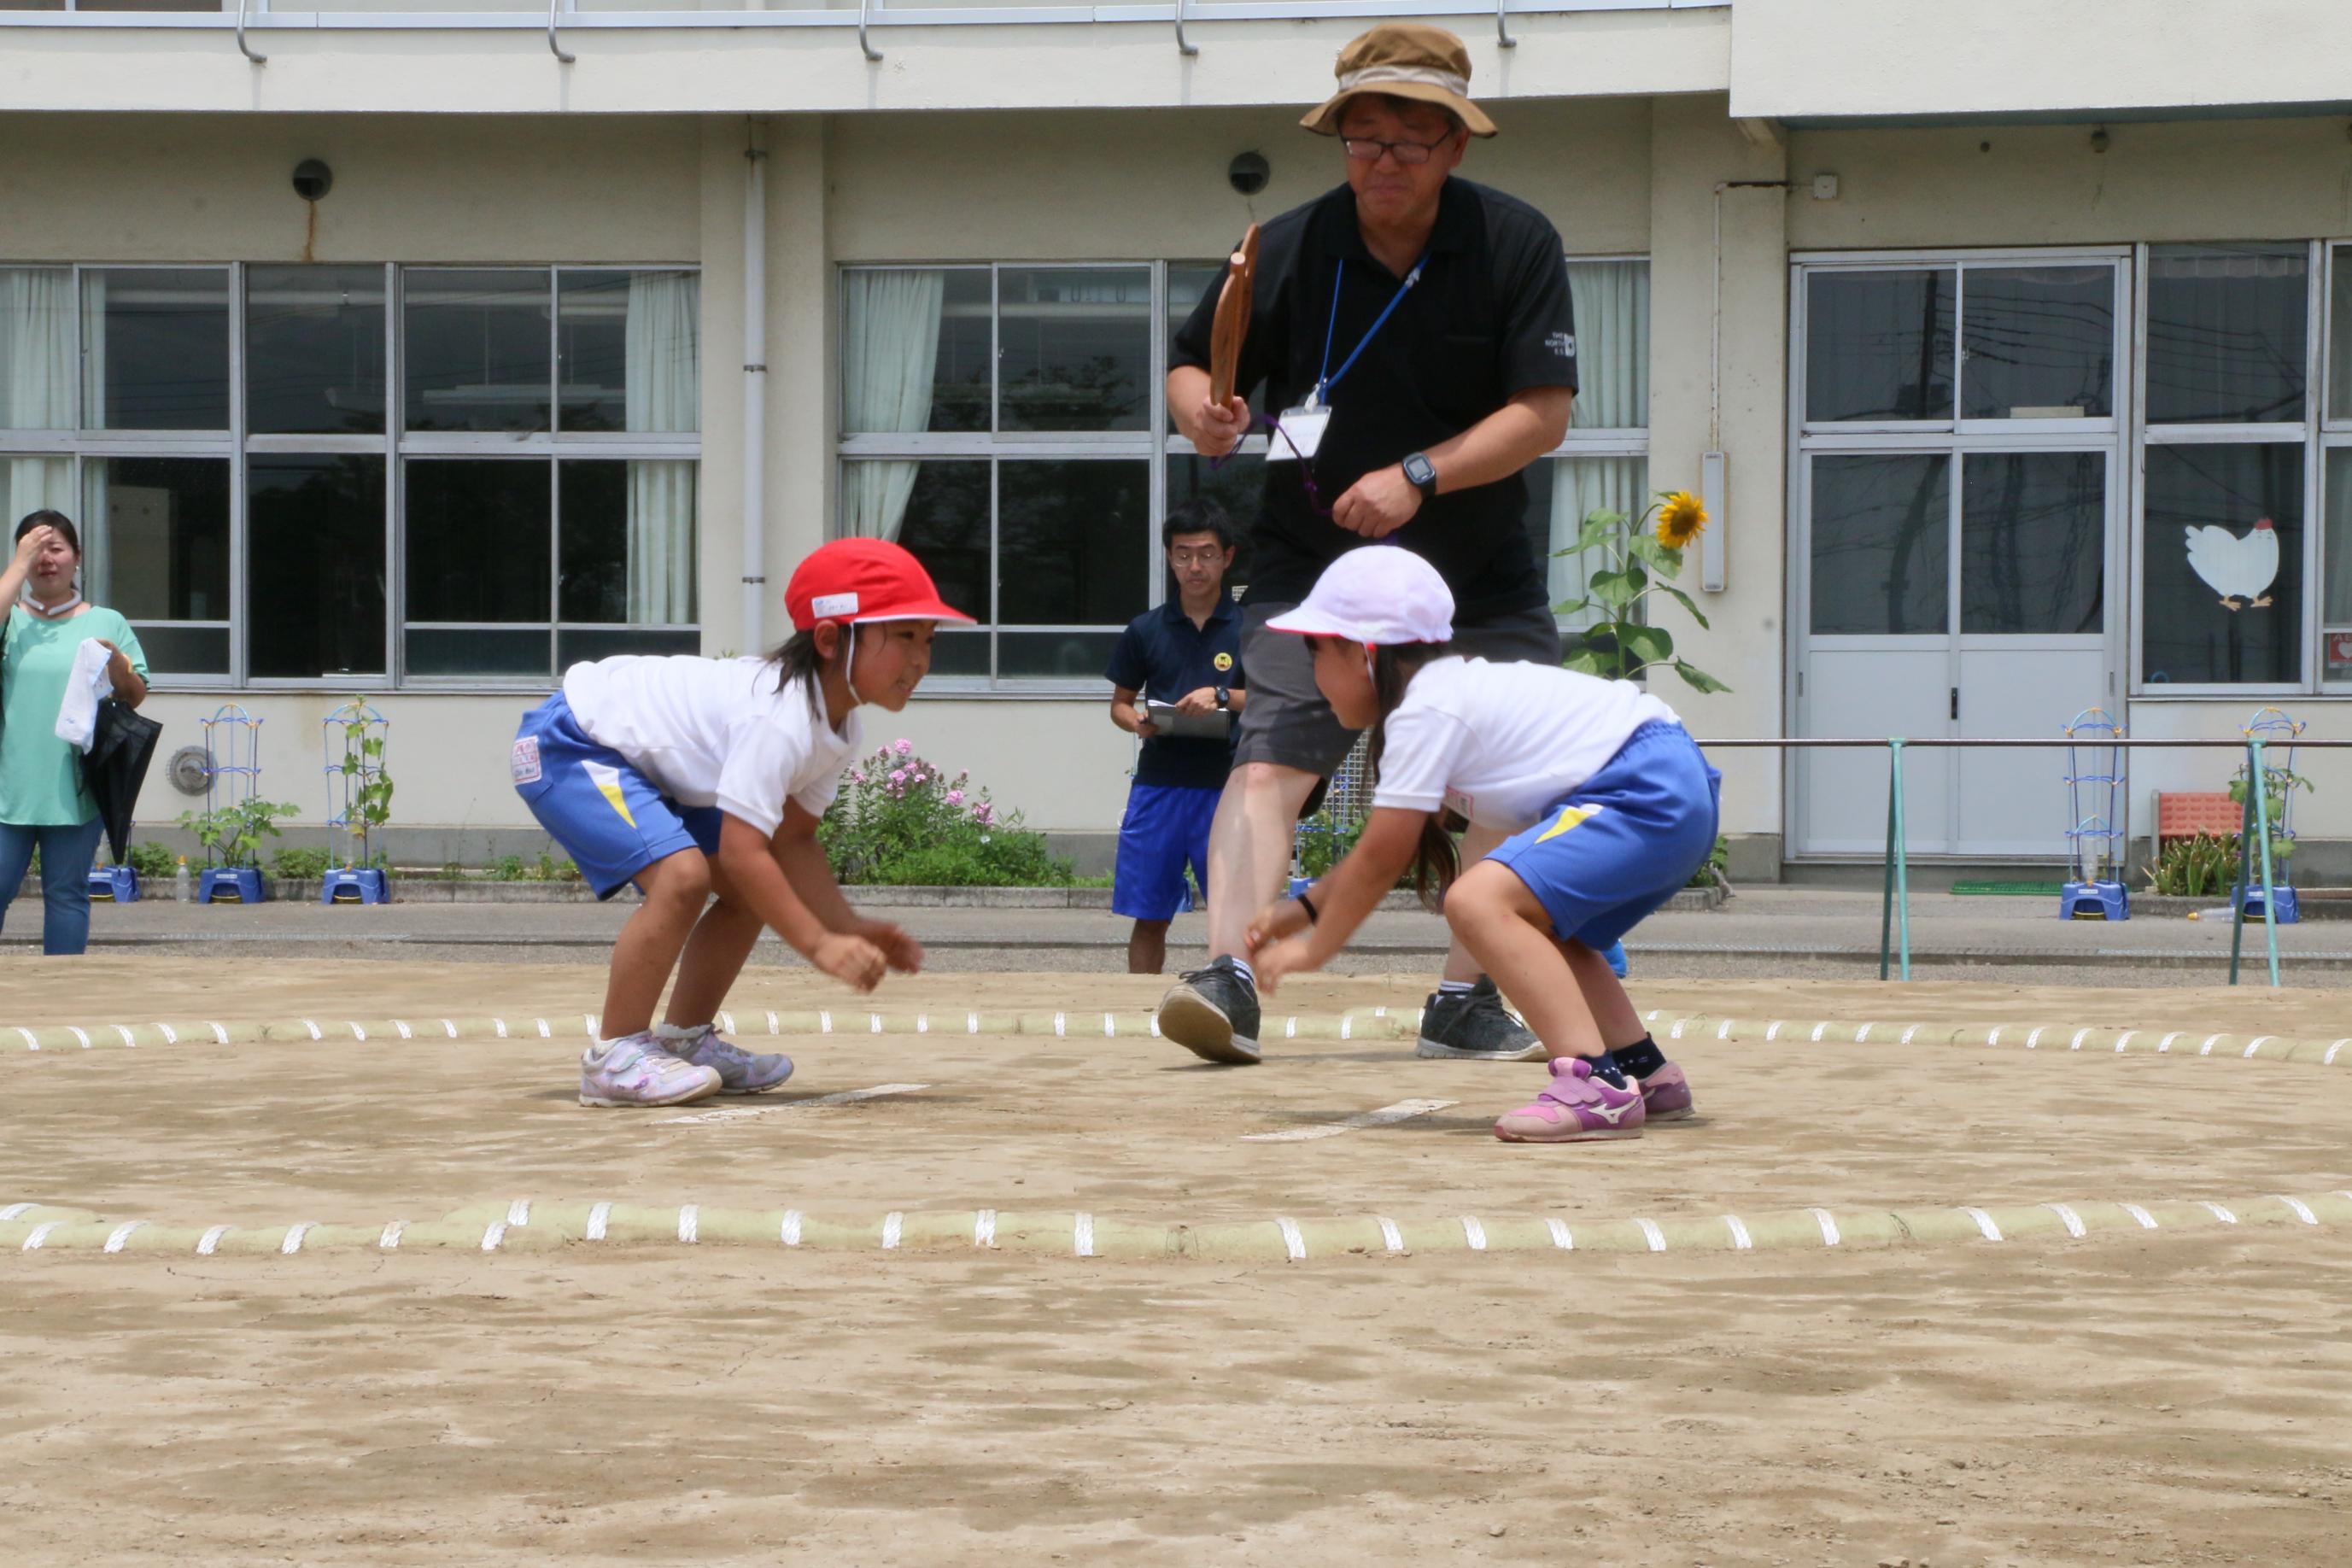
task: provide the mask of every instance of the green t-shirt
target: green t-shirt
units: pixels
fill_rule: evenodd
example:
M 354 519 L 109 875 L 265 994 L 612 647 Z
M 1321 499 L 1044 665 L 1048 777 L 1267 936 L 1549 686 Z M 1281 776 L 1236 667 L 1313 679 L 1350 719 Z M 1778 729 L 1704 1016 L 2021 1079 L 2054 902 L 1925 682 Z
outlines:
M 15 826 L 80 825 L 97 816 L 96 803 L 82 781 L 80 751 L 55 734 L 55 726 L 79 647 L 86 638 L 102 638 L 117 645 L 143 679 L 148 668 L 140 642 L 127 621 L 114 610 L 93 605 L 81 615 L 58 621 L 39 620 L 11 605 L 6 624 L 4 658 L 0 658 L 0 823 Z

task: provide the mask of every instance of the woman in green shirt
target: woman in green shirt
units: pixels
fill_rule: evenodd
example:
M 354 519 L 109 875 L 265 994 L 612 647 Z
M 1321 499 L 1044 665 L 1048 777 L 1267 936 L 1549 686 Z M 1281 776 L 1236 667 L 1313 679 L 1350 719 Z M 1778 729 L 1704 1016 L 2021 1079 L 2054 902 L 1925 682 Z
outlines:
M 135 707 L 144 700 L 146 664 L 138 639 L 120 613 L 86 604 L 77 585 L 81 547 L 72 522 L 59 512 L 32 512 L 16 526 L 15 556 L 0 578 L 0 604 L 8 604 L 4 653 L 0 653 L 0 922 L 23 881 L 36 847 L 39 849 L 45 907 L 44 952 L 79 955 L 87 948 L 89 911 L 88 879 L 101 830 L 96 804 L 82 779 L 80 751 L 54 732 L 79 648 L 93 638 L 110 651 L 105 668 L 113 696 Z

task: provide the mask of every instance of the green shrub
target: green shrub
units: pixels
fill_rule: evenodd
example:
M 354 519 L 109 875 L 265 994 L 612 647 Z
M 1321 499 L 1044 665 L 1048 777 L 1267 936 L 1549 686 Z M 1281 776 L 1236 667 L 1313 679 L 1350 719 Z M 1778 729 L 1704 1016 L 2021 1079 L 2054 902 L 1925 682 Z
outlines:
M 1719 879 L 1727 881 L 1728 851 L 1727 838 L 1719 834 L 1707 858 L 1694 872 L 1685 886 L 1696 889 L 1706 889 L 1715 887 Z
M 510 854 L 498 857 L 491 861 L 486 869 L 489 879 L 495 881 L 509 882 L 523 880 L 526 875 L 526 865 L 521 856 Z
M 2147 869 L 2149 891 L 2161 896 L 2191 897 L 2227 897 L 2233 891 L 2240 871 L 2237 836 L 2200 834 L 2165 842 L 2155 862 Z
M 898 740 L 855 763 L 820 826 L 819 837 L 837 877 L 845 884 L 892 886 L 1070 886 L 1075 874 L 1070 860 L 1050 854 L 1043 835 L 1024 827 L 1020 812 L 1001 813 L 986 789 L 971 785 L 968 770 L 950 778 L 942 769 L 914 753 L 910 742 Z
M 177 857 L 163 845 L 150 840 L 131 844 L 127 849 L 126 861 L 142 879 L 169 879 L 174 874 Z
M 258 868 L 258 851 L 263 838 L 281 837 L 274 818 L 299 815 L 299 806 L 293 803 L 272 803 L 257 795 L 209 812 L 184 811 L 177 825 L 194 835 L 210 856 L 217 855 L 224 865 L 230 868 Z
M 323 848 L 305 847 L 281 847 L 272 850 L 270 857 L 270 874 L 275 878 L 292 880 L 319 879 L 324 876 L 329 865 L 328 851 Z

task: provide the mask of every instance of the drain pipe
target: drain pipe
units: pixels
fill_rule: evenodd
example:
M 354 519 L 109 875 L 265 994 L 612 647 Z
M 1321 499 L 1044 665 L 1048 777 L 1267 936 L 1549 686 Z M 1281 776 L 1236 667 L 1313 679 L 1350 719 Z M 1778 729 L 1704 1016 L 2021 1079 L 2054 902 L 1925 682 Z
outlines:
M 751 121 L 746 154 L 743 276 L 743 384 L 741 653 L 756 656 L 764 652 L 763 622 L 766 605 L 764 456 L 766 375 L 765 280 L 766 277 L 764 151 L 757 145 L 758 123 Z

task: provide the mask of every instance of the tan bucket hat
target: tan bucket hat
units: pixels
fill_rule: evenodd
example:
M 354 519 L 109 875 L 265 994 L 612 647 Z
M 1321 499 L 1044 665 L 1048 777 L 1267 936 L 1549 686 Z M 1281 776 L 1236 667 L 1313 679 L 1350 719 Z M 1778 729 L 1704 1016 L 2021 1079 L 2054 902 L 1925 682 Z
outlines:
M 1474 136 L 1496 136 L 1497 127 L 1467 96 L 1471 67 L 1465 46 L 1458 37 L 1442 28 L 1423 24 L 1387 24 L 1372 28 L 1347 44 L 1334 65 L 1339 88 L 1335 94 L 1300 121 L 1305 128 L 1318 134 L 1338 135 L 1342 109 L 1349 98 L 1367 91 L 1433 103 L 1454 111 Z

